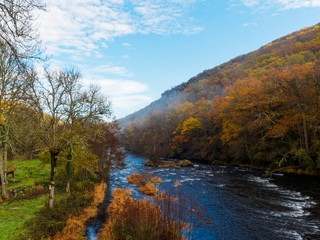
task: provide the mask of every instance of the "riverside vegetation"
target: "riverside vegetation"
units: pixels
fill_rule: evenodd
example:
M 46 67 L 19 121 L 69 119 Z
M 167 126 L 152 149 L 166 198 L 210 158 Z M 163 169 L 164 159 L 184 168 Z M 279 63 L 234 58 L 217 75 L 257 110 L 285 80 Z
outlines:
M 195 229 L 201 226 L 210 226 L 211 220 L 206 215 L 204 209 L 200 206 L 196 200 L 189 196 L 183 194 L 181 184 L 174 192 L 174 189 L 168 189 L 159 193 L 158 185 L 163 182 L 161 178 L 149 176 L 147 173 L 143 175 L 134 173 L 127 177 L 129 183 L 135 184 L 138 188 L 137 190 L 149 196 L 138 199 L 133 198 L 129 189 L 125 189 L 117 188 L 113 193 L 113 198 L 107 210 L 109 217 L 102 230 L 99 234 L 99 239 L 105 240 L 128 239 L 134 239 L 147 240 L 151 239 L 158 240 L 166 240 L 193 239 Z
M 120 120 L 121 125 L 125 127 L 123 140 L 127 149 L 156 161 L 160 158 L 171 158 L 199 160 L 215 164 L 233 164 L 264 168 L 273 171 L 277 170 L 311 174 L 316 175 L 320 173 L 320 134 L 319 130 L 320 120 L 320 23 L 312 27 L 306 28 L 283 37 L 253 52 L 233 59 L 228 62 L 202 73 L 186 82 L 163 93 L 161 98 L 143 109 Z

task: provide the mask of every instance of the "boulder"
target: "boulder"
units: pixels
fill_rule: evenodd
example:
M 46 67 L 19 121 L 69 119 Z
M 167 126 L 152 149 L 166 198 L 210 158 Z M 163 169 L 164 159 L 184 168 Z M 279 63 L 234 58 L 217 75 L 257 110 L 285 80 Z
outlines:
M 145 166 L 149 166 L 153 167 L 154 166 L 154 162 L 152 160 L 148 159 L 147 158 L 145 165 Z
M 181 160 L 177 162 L 177 166 L 184 167 L 193 166 L 192 162 L 190 160 L 184 159 L 185 160 Z

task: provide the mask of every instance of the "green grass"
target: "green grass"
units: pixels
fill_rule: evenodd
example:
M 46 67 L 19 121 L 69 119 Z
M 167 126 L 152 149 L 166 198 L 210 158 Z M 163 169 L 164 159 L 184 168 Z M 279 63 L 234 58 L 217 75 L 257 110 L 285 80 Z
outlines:
M 0 227 L 0 240 L 11 239 L 17 239 L 18 234 L 22 234 L 26 231 L 23 227 L 24 223 L 33 217 L 40 209 L 44 207 L 44 203 L 47 197 L 48 196 L 44 195 L 33 199 L 8 201 L 0 204 L 0 220 L 1 218 Z
M 6 201 L 0 204 L 0 240 L 11 239 L 18 239 L 18 234 L 24 234 L 27 230 L 23 227 L 24 223 L 34 217 L 37 212 L 42 208 L 43 208 L 47 199 L 47 194 L 30 199 L 26 199 L 22 200 L 16 199 Z M 44 164 L 39 160 L 17 160 L 13 162 L 8 162 L 9 166 L 15 166 L 15 183 L 12 183 L 11 174 L 8 178 L 9 182 L 7 186 L 8 190 L 12 188 L 23 186 L 34 186 L 36 183 L 45 184 L 49 183 L 50 173 L 50 164 Z
M 34 183 L 41 182 L 48 182 L 49 184 L 50 172 L 50 165 L 48 164 L 43 164 L 40 160 L 36 159 L 37 160 L 21 160 L 7 163 L 9 164 L 7 165 L 13 165 L 15 168 L 15 183 L 11 183 L 11 176 L 10 174 L 8 178 L 9 182 L 7 189 L 10 189 L 15 187 L 24 186 L 22 185 L 32 186 L 36 184 Z

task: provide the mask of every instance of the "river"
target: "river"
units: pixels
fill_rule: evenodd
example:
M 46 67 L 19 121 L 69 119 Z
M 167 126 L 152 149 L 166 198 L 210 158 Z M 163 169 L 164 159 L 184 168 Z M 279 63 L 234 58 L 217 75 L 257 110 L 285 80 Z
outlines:
M 182 183 L 185 192 L 193 195 L 206 210 L 208 215 L 213 221 L 213 228 L 196 228 L 195 239 L 203 240 L 226 239 L 230 240 L 235 239 L 251 240 L 256 239 L 320 239 L 320 187 L 319 178 L 315 178 L 303 176 L 297 176 L 277 173 L 271 178 L 262 178 L 262 172 L 246 168 L 207 165 L 198 163 L 191 167 L 177 169 L 173 168 L 156 168 L 143 166 L 146 159 L 129 154 L 126 159 L 126 167 L 120 171 L 112 174 L 106 194 L 105 207 L 111 199 L 111 192 L 117 187 L 130 188 L 136 197 L 140 196 L 133 185 L 128 183 L 126 177 L 133 173 L 147 171 L 156 176 L 161 177 L 164 181 L 160 189 L 171 188 L 176 180 Z M 87 240 L 97 240 L 96 233 L 100 229 L 105 209 L 102 209 L 100 214 L 88 228 Z

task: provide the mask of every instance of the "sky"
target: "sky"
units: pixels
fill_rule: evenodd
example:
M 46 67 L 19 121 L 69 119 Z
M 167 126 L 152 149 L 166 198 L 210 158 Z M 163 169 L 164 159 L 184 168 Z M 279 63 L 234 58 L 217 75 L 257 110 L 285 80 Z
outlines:
M 161 97 L 161 93 L 188 80 L 203 71 L 224 63 L 237 56 L 251 52 L 286 34 L 317 24 L 320 20 L 320 0 L 200 0 L 44 0 L 47 4 L 47 11 L 36 12 L 40 37 L 45 48 L 45 52 L 50 58 L 50 66 L 64 68 L 74 67 L 82 73 L 82 80 L 84 87 L 92 84 L 100 86 L 102 93 L 111 100 L 113 112 L 116 118 L 121 118 L 142 108 Z

